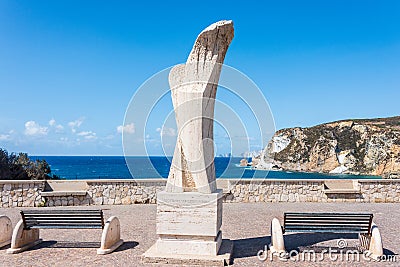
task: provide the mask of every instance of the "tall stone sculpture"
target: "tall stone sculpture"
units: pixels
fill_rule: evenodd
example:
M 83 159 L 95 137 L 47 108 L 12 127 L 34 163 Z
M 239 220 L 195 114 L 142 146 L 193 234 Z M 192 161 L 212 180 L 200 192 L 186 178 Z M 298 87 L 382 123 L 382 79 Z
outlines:
M 216 191 L 214 160 L 213 128 L 214 104 L 221 68 L 228 48 L 234 35 L 233 25 L 232 21 L 221 21 L 211 25 L 200 33 L 185 64 L 176 66 L 171 70 L 169 78 L 178 129 L 178 137 L 166 188 L 166 192 L 176 192 L 195 191 L 205 193 L 211 193 Z
M 200 33 L 185 64 L 174 66 L 169 75 L 169 80 L 178 130 L 177 142 L 165 191 L 157 193 L 157 233 L 159 237 L 155 245 L 144 254 L 145 261 L 155 262 L 159 261 L 181 263 L 170 259 L 179 260 L 187 259 L 188 263 L 208 259 L 214 262 L 220 260 L 225 261 L 230 257 L 230 253 L 221 254 L 222 234 L 220 230 L 222 222 L 222 190 L 217 190 L 214 162 L 213 123 L 215 97 L 222 65 L 228 48 L 234 36 L 233 21 L 220 21 L 209 26 Z

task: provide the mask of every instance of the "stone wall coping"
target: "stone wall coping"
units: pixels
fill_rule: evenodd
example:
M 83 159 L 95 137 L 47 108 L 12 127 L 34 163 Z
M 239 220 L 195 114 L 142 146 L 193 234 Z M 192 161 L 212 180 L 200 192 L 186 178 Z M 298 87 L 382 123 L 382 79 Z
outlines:
M 45 183 L 45 180 L 0 180 L 0 183 L 1 185 L 6 184 L 38 184 Z
M 363 183 L 373 182 L 374 183 L 380 182 L 384 183 L 388 183 L 392 182 L 396 183 L 400 183 L 400 179 L 361 179 L 359 180 L 358 181 L 358 182 Z
M 167 179 L 159 178 L 144 178 L 142 179 L 101 179 L 77 180 L 73 180 L 76 181 L 84 181 L 88 183 L 88 184 L 97 183 L 128 183 L 132 182 L 141 183 L 159 183 L 161 182 L 166 183 Z
M 327 194 L 354 194 L 362 192 L 358 189 L 324 189 L 323 192 Z
M 224 181 L 236 183 L 238 182 L 253 183 L 258 183 L 256 182 L 264 183 L 274 182 L 286 183 L 284 182 L 292 183 L 311 182 L 318 183 L 322 183 L 326 181 L 343 181 L 343 179 L 258 179 L 260 178 L 252 179 L 225 178 L 221 178 L 216 181 Z M 64 182 L 74 182 L 78 181 L 85 182 L 88 184 L 105 183 L 132 183 L 132 182 L 140 184 L 145 183 L 166 183 L 167 180 L 162 178 L 147 178 L 145 179 L 104 179 L 86 180 L 82 179 L 78 180 L 61 180 Z M 38 184 L 45 183 L 45 180 L 0 180 L 0 185 L 9 184 Z M 400 183 L 400 179 L 355 179 L 351 181 L 357 181 L 360 183 Z
M 319 182 L 321 183 L 325 181 L 325 179 L 282 179 L 256 178 L 253 179 L 249 178 L 237 179 L 239 178 L 222 178 L 222 180 L 225 180 L 233 182 Z
M 41 195 L 45 197 L 46 196 L 85 196 L 87 193 L 87 191 L 45 191 L 41 192 Z

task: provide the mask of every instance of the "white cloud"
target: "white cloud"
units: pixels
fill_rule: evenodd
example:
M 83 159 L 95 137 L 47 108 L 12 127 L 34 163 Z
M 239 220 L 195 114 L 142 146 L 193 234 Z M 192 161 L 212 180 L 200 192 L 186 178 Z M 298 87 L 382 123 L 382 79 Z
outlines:
M 114 135 L 110 134 L 112 135 L 108 135 L 103 139 L 107 140 L 110 140 L 115 138 L 115 135 Z
M 123 125 L 117 126 L 117 132 L 120 133 L 127 133 L 131 134 L 135 133 L 135 127 L 134 123 L 129 123 L 131 124 L 128 124 L 124 126 Z
M 0 141 L 5 141 L 10 140 L 10 135 L 6 134 L 0 134 Z
M 53 117 L 53 119 L 51 119 L 48 123 L 51 128 L 54 128 L 56 133 L 63 133 L 64 127 L 63 125 L 59 124 L 57 126 L 56 121 Z
M 77 128 L 79 128 L 82 124 L 84 120 L 84 118 L 80 118 L 74 121 L 69 122 L 68 125 L 71 129 L 72 132 L 75 133 Z
M 84 131 L 77 133 L 78 136 L 82 136 L 83 137 L 87 140 L 92 140 L 97 139 L 96 133 L 91 131 Z
M 49 128 L 40 126 L 37 122 L 33 121 L 29 121 L 25 123 L 25 135 L 32 136 L 40 136 L 47 135 L 48 131 L 48 129 Z
M 160 133 L 160 136 L 168 136 L 172 137 L 177 135 L 176 130 L 173 128 L 164 127 L 160 128 L 157 128 L 156 131 Z
M 79 136 L 85 136 L 89 135 L 93 133 L 92 131 L 83 131 L 76 134 Z
M 55 131 L 58 133 L 62 133 L 64 129 L 64 127 L 60 124 L 59 124 L 55 126 Z
M 56 124 L 56 120 L 55 119 L 51 119 L 48 123 L 50 126 L 54 126 Z

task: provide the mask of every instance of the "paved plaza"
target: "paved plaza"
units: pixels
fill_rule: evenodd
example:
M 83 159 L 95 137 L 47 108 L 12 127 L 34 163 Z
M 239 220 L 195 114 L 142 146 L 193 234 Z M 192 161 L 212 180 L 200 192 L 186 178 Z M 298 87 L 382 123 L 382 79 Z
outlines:
M 400 240 L 399 236 L 400 222 L 399 204 L 340 203 L 224 203 L 222 232 L 224 239 L 231 239 L 234 243 L 234 248 L 232 266 L 400 266 Z M 149 266 L 153 265 L 141 263 L 141 255 L 151 246 L 155 243 L 157 237 L 155 228 L 156 216 L 156 205 L 148 204 L 100 206 L 82 207 L 61 207 L 69 209 L 103 209 L 106 219 L 112 215 L 118 216 L 121 222 L 121 236 L 125 242 L 117 251 L 108 255 L 97 255 L 96 250 L 100 245 L 101 230 L 67 230 L 41 229 L 40 235 L 44 242 L 30 250 L 14 255 L 6 254 L 5 249 L 0 250 L 0 266 Z M 257 253 L 270 243 L 270 223 L 272 218 L 276 217 L 283 222 L 283 212 L 290 211 L 313 212 L 372 212 L 376 223 L 381 231 L 385 254 L 395 256 L 388 256 L 386 262 L 370 262 L 361 255 L 358 261 L 356 256 L 346 255 L 346 251 L 354 250 L 358 243 L 357 235 L 344 235 L 301 233 L 290 233 L 285 235 L 286 250 L 291 251 L 292 258 L 285 263 L 276 258 L 271 261 L 270 256 L 264 261 L 258 260 Z M 20 218 L 19 208 L 0 209 L 0 213 L 10 217 L 14 226 Z M 337 246 L 337 241 L 344 238 L 348 246 L 337 253 L 332 250 L 340 250 Z M 314 263 L 312 255 L 306 253 L 307 249 L 315 251 L 316 258 Z M 322 252 L 330 249 L 332 253 Z M 155 265 L 159 266 L 173 266 L 171 265 Z

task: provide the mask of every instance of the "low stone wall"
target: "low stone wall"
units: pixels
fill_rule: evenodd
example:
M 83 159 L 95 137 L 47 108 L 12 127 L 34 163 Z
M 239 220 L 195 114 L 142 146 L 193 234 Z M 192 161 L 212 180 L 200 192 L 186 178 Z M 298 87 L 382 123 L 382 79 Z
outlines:
M 326 196 L 323 191 L 324 187 L 324 180 L 260 180 L 256 179 L 250 180 L 235 180 L 233 179 L 228 181 L 228 190 L 226 190 L 225 199 L 226 202 L 318 202 L 327 201 Z
M 1 199 L 0 206 L 3 207 L 23 207 L 44 206 L 44 200 L 41 195 L 41 193 L 45 187 L 45 181 L 18 181 L 0 180 Z
M 164 189 L 166 181 L 162 179 L 142 179 L 140 180 L 89 180 L 85 181 L 87 185 L 85 189 L 87 193 L 84 196 L 80 195 L 76 195 L 72 192 L 64 191 L 64 195 L 60 194 L 55 191 L 53 196 L 46 196 L 46 201 L 45 206 L 61 206 L 84 205 L 125 205 L 141 203 L 156 203 L 156 193 Z
M 156 196 L 157 192 L 164 190 L 166 179 L 139 179 L 137 180 L 92 180 L 68 181 L 47 182 L 43 181 L 10 181 L 6 180 L 0 181 L 1 199 L 0 197 L 0 207 L 25 207 L 58 206 L 105 205 L 126 205 L 140 203 L 156 203 Z M 374 202 L 378 203 L 383 202 L 400 202 L 400 180 L 393 179 L 357 180 L 353 181 L 354 186 L 353 190 L 343 189 L 328 190 L 326 180 L 288 180 L 278 179 L 274 180 L 254 179 L 220 179 L 216 182 L 219 188 L 223 189 L 225 202 Z M 84 188 L 75 189 L 76 185 L 72 186 L 72 183 L 84 185 Z M 48 186 L 52 183 L 59 183 L 63 186 Z M 72 190 L 67 189 L 70 182 Z M 343 180 L 337 183 L 344 184 Z M 56 190 L 53 188 L 62 188 Z
M 390 203 L 400 203 L 400 180 L 392 179 L 386 179 L 384 180 L 366 180 L 360 181 L 361 196 L 362 202 L 366 202 L 383 203 L 381 202 Z
M 328 190 L 325 180 L 254 180 L 243 180 L 229 180 L 229 187 L 228 192 L 225 197 L 225 202 L 359 202 L 380 203 L 384 202 L 391 203 L 400 203 L 400 180 L 392 179 L 370 179 L 348 181 L 354 184 L 353 190 L 344 189 Z

